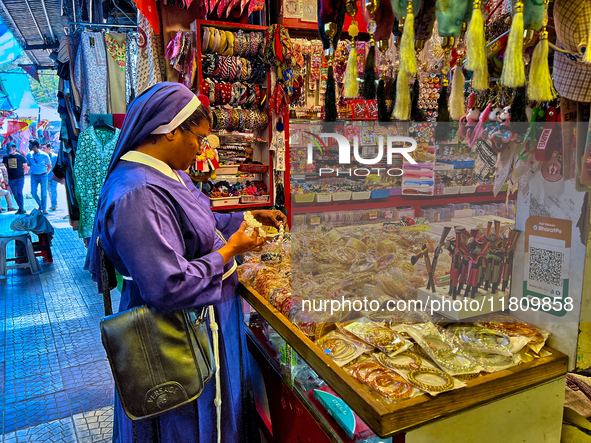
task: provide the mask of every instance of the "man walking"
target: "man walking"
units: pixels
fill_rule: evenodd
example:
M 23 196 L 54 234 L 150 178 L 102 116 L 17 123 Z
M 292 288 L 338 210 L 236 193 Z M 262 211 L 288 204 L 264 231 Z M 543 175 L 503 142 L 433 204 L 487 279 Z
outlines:
M 44 146 L 43 151 L 50 157 L 51 161 L 51 169 L 48 174 L 48 190 L 51 202 L 50 210 L 53 211 L 57 210 L 57 186 L 58 182 L 53 179 L 53 169 L 57 161 L 58 157 L 56 154 L 51 151 L 51 144 L 47 142 Z
M 29 147 L 30 151 L 27 155 L 27 163 L 30 167 L 31 193 L 33 197 L 39 206 L 39 210 L 44 214 L 48 214 L 46 209 L 47 201 L 47 180 L 48 174 L 52 167 L 50 157 L 44 152 L 39 149 L 39 142 L 35 140 L 31 140 L 29 143 Z M 41 185 L 41 196 L 37 195 L 38 185 Z
M 3 157 L 3 163 L 5 164 L 8 176 L 8 183 L 19 209 L 15 214 L 25 214 L 23 194 L 25 167 L 27 161 L 25 157 L 17 151 L 15 143 L 11 142 L 7 145 L 9 155 Z

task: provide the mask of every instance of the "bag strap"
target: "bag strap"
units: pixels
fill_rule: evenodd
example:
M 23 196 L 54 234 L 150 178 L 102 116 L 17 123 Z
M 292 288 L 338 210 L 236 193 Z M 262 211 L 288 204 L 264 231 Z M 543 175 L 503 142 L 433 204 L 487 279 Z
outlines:
M 100 240 L 100 237 L 97 237 L 97 246 L 99 249 L 99 253 L 101 269 L 101 279 L 105 316 L 113 315 L 112 307 L 111 290 L 115 288 L 117 284 L 115 269 L 112 263 L 106 254 Z

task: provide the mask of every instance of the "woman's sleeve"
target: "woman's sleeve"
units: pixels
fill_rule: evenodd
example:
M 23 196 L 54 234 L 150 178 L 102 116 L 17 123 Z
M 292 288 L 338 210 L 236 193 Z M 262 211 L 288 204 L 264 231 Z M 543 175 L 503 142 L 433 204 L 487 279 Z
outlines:
M 241 224 L 244 220 L 244 213 L 242 212 L 230 213 L 224 214 L 213 212 L 216 220 L 216 226 L 218 230 L 222 233 L 226 240 L 232 235 L 239 229 Z
M 139 286 L 141 294 L 147 304 L 162 309 L 181 309 L 214 304 L 220 300 L 221 294 L 224 263 L 222 256 L 217 252 L 211 252 L 198 259 L 187 261 L 183 256 L 185 248 L 182 234 L 174 207 L 168 198 L 158 190 L 141 188 L 130 192 L 117 202 L 111 213 L 106 216 L 106 227 L 111 243 L 135 282 Z M 202 249 L 212 248 L 213 240 L 201 235 Z

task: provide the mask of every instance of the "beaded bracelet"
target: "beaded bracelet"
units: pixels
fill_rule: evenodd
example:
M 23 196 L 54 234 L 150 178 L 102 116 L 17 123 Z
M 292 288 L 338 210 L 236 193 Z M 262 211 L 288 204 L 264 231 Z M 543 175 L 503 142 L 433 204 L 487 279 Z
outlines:
M 416 369 L 420 367 L 422 363 L 422 359 L 416 354 L 411 351 L 406 350 L 400 353 L 395 356 L 390 356 L 383 353 L 379 354 L 378 358 L 381 363 L 388 367 L 392 369 L 399 369 L 412 370 Z M 400 356 L 404 356 L 409 357 L 413 360 L 409 363 L 405 364 L 395 363 L 393 359 Z
M 424 391 L 431 392 L 443 392 L 452 389 L 454 385 L 453 379 L 447 374 L 442 371 L 436 369 L 426 368 L 419 368 L 409 372 L 407 375 L 408 382 L 412 385 Z M 431 385 L 418 381 L 416 377 L 422 374 L 430 374 L 435 375 L 439 377 L 444 380 L 445 384 L 441 385 Z

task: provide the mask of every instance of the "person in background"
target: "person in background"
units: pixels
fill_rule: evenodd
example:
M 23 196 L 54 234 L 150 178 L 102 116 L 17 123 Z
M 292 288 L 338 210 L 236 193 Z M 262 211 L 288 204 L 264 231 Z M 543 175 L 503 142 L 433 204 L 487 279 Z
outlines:
M 47 201 L 47 179 L 49 171 L 52 169 L 52 165 L 50 157 L 44 152 L 39 149 L 39 142 L 35 140 L 28 141 L 30 151 L 27 155 L 27 163 L 30 167 L 31 193 L 33 197 L 39 206 L 39 210 L 44 214 L 48 214 L 46 209 Z M 38 186 L 41 185 L 41 196 L 37 195 Z
M 7 205 L 7 211 L 14 211 L 16 210 L 13 206 L 11 194 L 7 180 L 7 174 L 6 170 L 3 165 L 0 169 L 0 197 L 5 197 Z M 4 211 L 0 204 L 0 212 Z
M 25 214 L 23 194 L 25 170 L 27 163 L 26 157 L 18 152 L 17 153 L 16 144 L 10 141 L 7 146 L 9 153 L 9 155 L 3 157 L 2 161 L 6 167 L 8 176 L 8 183 L 18 207 L 16 214 Z
M 57 208 L 57 186 L 58 182 L 53 177 L 53 168 L 54 168 L 58 158 L 57 154 L 53 153 L 51 150 L 51 143 L 46 143 L 43 148 L 43 150 L 46 154 L 50 156 L 51 162 L 51 170 L 48 174 L 48 190 L 50 198 L 51 204 L 50 210 L 54 212 Z

